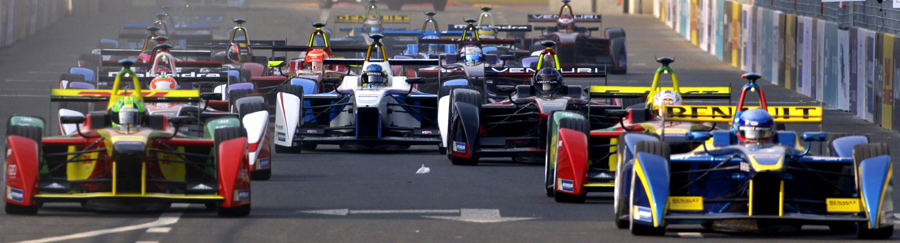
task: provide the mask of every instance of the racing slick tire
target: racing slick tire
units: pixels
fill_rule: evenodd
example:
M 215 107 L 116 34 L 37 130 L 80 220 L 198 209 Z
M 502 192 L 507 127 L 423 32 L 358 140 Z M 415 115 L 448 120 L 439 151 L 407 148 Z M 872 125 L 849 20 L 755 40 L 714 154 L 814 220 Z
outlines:
M 628 146 L 624 143 L 626 134 L 637 133 L 641 132 L 625 132 L 620 135 L 617 141 L 616 152 L 617 157 L 616 172 L 614 190 L 614 210 L 615 218 L 614 218 L 617 228 L 622 229 L 628 229 L 630 224 L 629 217 L 629 198 L 623 187 L 623 183 L 624 174 L 623 176 L 624 155 L 626 152 L 625 147 Z
M 257 102 L 250 103 L 245 103 L 240 106 L 239 118 L 242 122 L 245 116 L 254 112 L 263 111 L 267 111 L 267 106 L 265 103 Z M 272 170 L 270 169 L 251 171 L 250 175 L 252 180 L 269 180 L 271 176 Z M 271 157 L 270 162 L 271 164 Z
M 832 152 L 833 154 L 832 148 L 831 150 L 834 140 L 835 140 L 839 138 L 849 136 L 853 136 L 854 134 L 847 133 L 833 132 L 835 133 L 830 132 L 826 134 L 826 139 L 825 148 L 821 151 L 823 151 L 823 155 L 827 156 L 831 156 Z
M 559 129 L 565 128 L 570 129 L 584 133 L 585 135 L 589 137 L 590 129 L 590 124 L 587 119 L 567 118 L 562 118 L 559 122 Z M 577 195 L 565 193 L 554 193 L 554 198 L 556 202 L 569 203 L 584 203 L 586 200 L 586 192 L 582 192 L 582 194 Z M 555 175 L 555 171 L 551 169 L 549 172 L 550 176 Z M 553 191 L 552 185 L 548 185 L 550 186 L 549 190 Z M 547 143 L 547 146 L 556 146 L 555 144 L 551 145 Z M 554 176 L 554 181 L 556 179 Z
M 303 95 L 304 91 L 302 86 L 286 84 L 287 85 L 280 85 L 276 88 L 276 92 L 282 92 L 291 94 L 296 96 L 300 99 L 301 103 L 300 116 L 302 120 L 303 114 Z M 296 146 L 290 147 L 282 146 L 275 144 L 275 153 L 283 153 L 296 154 L 301 153 L 301 151 L 304 146 Z M 314 150 L 316 146 L 313 146 L 310 150 Z
M 219 145 L 223 142 L 232 139 L 247 136 L 246 130 L 242 127 L 226 127 L 226 128 L 215 129 L 214 140 L 214 149 L 218 150 Z M 218 216 L 229 217 L 241 217 L 249 215 L 251 209 L 250 204 L 245 205 L 232 208 L 227 208 L 221 207 L 218 203 L 216 208 Z
M 39 150 L 41 146 L 42 136 L 42 128 L 34 126 L 21 126 L 17 125 L 15 126 L 9 126 L 7 129 L 7 136 L 14 135 L 23 137 L 28 138 L 34 140 L 37 144 Z M 26 206 L 20 205 L 4 202 L 5 210 L 6 214 L 17 215 L 33 215 L 37 213 L 39 208 L 40 208 L 40 204 L 30 206 Z
M 332 8 L 334 2 L 330 0 L 319 0 L 318 3 L 319 8 L 322 9 L 328 9 Z
M 474 90 L 462 89 L 455 89 L 451 91 L 450 102 L 452 106 L 458 102 L 473 104 L 479 111 L 482 105 L 481 98 L 482 98 L 480 92 Z M 471 158 L 462 158 L 454 156 L 450 152 L 448 155 L 453 165 L 463 165 L 474 166 L 478 164 L 479 158 L 473 154 Z M 462 121 L 457 119 L 455 120 L 451 120 L 450 128 L 450 135 L 455 135 L 461 131 L 458 127 L 462 126 Z M 473 141 L 466 141 L 473 144 L 469 149 L 474 150 L 476 146 L 475 146 Z M 451 136 L 447 136 L 449 140 Z M 447 144 L 451 144 L 448 140 Z
M 237 112 L 239 107 L 235 107 L 236 101 L 241 98 L 249 96 L 249 94 L 255 93 L 255 91 L 250 89 L 239 89 L 237 90 L 231 90 L 228 95 L 228 97 L 232 111 Z
M 640 141 L 635 144 L 634 153 L 644 152 L 660 156 L 668 159 L 670 154 L 670 147 L 667 142 L 653 141 Z M 630 230 L 633 235 L 641 235 L 660 236 L 664 235 L 666 230 L 664 225 L 659 227 L 648 226 L 640 224 L 636 224 L 633 222 L 634 218 L 633 216 L 634 212 L 630 212 L 629 215 Z M 634 194 L 637 186 L 634 186 L 637 176 L 632 175 L 632 181 L 631 194 Z M 629 211 L 634 210 L 634 202 L 629 199 Z M 631 174 L 635 173 L 633 169 Z

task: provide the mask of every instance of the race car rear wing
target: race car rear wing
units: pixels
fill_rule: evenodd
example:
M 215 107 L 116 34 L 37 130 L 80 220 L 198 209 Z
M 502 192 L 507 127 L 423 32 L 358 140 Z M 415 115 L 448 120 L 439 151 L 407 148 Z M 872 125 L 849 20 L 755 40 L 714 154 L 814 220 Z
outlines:
M 304 45 L 283 45 L 281 46 L 275 46 L 268 48 L 260 48 L 263 49 L 270 49 L 274 52 L 304 52 L 311 48 L 313 49 L 318 48 L 329 48 L 333 52 L 364 52 L 368 50 L 367 47 L 360 47 L 330 46 L 313 46 L 309 47 Z
M 702 122 L 731 123 L 735 114 L 736 106 L 713 106 L 691 105 L 685 105 L 683 106 L 666 106 L 665 109 L 666 114 L 665 121 Z M 822 123 L 823 108 L 820 106 L 768 106 L 767 110 L 772 116 L 777 123 Z M 761 107 L 744 106 L 744 110 L 749 109 L 756 109 Z
M 534 69 L 522 67 L 521 68 L 497 67 L 485 67 L 484 74 L 487 77 L 491 76 L 524 77 L 529 77 L 538 71 Z M 571 68 L 561 67 L 559 70 L 563 77 L 607 77 L 607 75 L 605 67 L 596 68 Z
M 231 42 L 228 40 L 222 40 L 212 41 L 208 39 L 204 40 L 197 39 L 193 40 L 188 39 L 186 45 L 187 48 L 214 48 L 218 47 L 227 48 L 231 46 Z M 249 44 L 251 48 L 261 48 L 259 49 L 271 48 L 277 46 L 286 46 L 286 40 L 250 40 Z M 243 43 L 245 41 L 239 41 Z
M 69 102 L 72 101 L 86 102 L 109 101 L 113 95 L 113 89 L 51 89 L 51 100 L 56 102 L 63 101 Z M 145 102 L 196 102 L 200 101 L 200 90 L 161 90 L 159 91 L 142 91 L 141 94 Z M 131 90 L 118 90 L 117 97 L 129 96 L 133 95 Z
M 208 41 L 213 38 L 212 33 L 194 34 L 179 34 L 176 32 L 170 37 L 174 40 L 200 41 Z M 118 39 L 127 40 L 136 40 L 143 39 L 147 37 L 147 33 L 138 33 L 120 32 L 118 35 Z
M 367 19 L 364 15 L 335 15 L 335 23 L 339 23 L 360 24 L 365 23 Z M 410 24 L 410 19 L 409 15 L 382 15 L 381 18 L 382 24 Z
M 222 61 L 176 61 L 176 66 L 180 68 L 190 67 L 195 68 L 218 68 L 222 67 Z M 101 67 L 116 67 L 118 62 L 113 61 L 104 61 L 101 63 Z M 145 69 L 152 67 L 152 63 L 138 63 L 140 64 L 134 64 L 133 68 L 134 67 L 139 67 Z
M 439 59 L 388 59 L 388 63 L 391 65 L 412 66 L 431 66 L 440 64 Z M 340 59 L 326 58 L 323 63 L 325 65 L 343 65 L 348 66 L 357 65 L 357 66 L 365 64 L 365 59 Z
M 516 44 L 516 39 L 481 39 L 477 41 L 473 40 L 467 40 L 469 39 L 464 40 L 456 38 L 442 38 L 440 39 L 419 39 L 419 44 L 465 44 L 465 42 L 470 42 L 484 44 L 495 45 Z
M 651 87 L 618 86 L 591 86 L 589 91 L 591 98 L 636 98 L 647 97 L 651 91 Z M 731 99 L 731 86 L 722 86 L 720 87 L 680 87 L 681 95 L 683 99 Z M 660 87 L 661 90 L 674 90 L 674 87 Z
M 171 74 L 178 82 L 229 82 L 229 74 L 226 70 L 222 72 L 183 72 Z M 102 71 L 98 77 L 99 81 L 104 82 L 114 81 L 116 76 L 120 72 L 116 71 L 109 71 L 104 74 Z M 139 81 L 144 82 L 150 82 L 155 76 L 151 75 L 149 71 L 145 73 L 135 73 Z
M 491 28 L 496 31 L 513 32 L 530 32 L 535 28 L 531 25 L 495 25 Z M 464 30 L 469 26 L 466 24 L 448 24 L 448 31 L 460 31 Z M 477 28 L 481 28 L 483 26 L 476 26 Z
M 187 24 L 185 25 L 178 25 L 174 28 L 177 30 L 202 30 L 219 29 L 219 26 L 212 26 L 208 24 Z M 144 30 L 149 27 L 154 26 L 153 24 L 126 23 L 124 25 L 124 29 L 129 29 Z
M 208 50 L 171 50 L 168 52 L 177 57 L 183 57 L 181 56 L 190 57 L 212 57 L 212 51 Z M 109 55 L 132 56 L 137 56 L 141 54 L 141 49 L 100 49 L 100 55 Z
M 557 22 L 559 18 L 559 14 L 529 14 L 527 18 L 527 22 L 553 22 L 553 23 Z M 603 21 L 601 15 L 585 14 L 574 14 L 573 17 L 576 23 L 581 22 L 594 22 L 599 23 Z

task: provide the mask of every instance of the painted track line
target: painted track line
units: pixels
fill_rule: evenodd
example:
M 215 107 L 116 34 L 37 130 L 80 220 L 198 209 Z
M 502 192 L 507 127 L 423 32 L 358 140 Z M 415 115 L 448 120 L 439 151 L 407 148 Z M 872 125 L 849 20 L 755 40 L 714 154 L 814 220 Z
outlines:
M 680 237 L 685 238 L 703 238 L 703 235 L 699 232 L 679 232 L 676 234 Z
M 115 233 L 125 232 L 142 229 L 152 228 L 170 225 L 177 223 L 181 216 L 184 210 L 189 204 L 180 203 L 172 205 L 171 209 L 177 210 L 173 212 L 163 212 L 156 221 L 142 224 L 105 229 L 67 235 L 24 241 L 18 243 L 39 243 L 63 241 L 77 239 L 86 238 Z

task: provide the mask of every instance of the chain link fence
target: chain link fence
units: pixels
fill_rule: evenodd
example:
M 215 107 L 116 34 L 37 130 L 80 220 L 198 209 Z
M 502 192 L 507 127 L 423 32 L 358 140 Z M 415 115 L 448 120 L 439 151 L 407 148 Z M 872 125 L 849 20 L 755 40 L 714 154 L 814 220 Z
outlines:
M 886 0 L 880 3 L 874 0 L 869 0 L 862 2 L 828 2 L 824 3 L 819 0 L 761 0 L 753 2 L 755 6 L 768 8 L 780 11 L 785 13 L 818 18 L 838 23 L 841 28 L 858 27 L 891 34 L 900 35 L 900 9 L 893 8 L 892 1 Z

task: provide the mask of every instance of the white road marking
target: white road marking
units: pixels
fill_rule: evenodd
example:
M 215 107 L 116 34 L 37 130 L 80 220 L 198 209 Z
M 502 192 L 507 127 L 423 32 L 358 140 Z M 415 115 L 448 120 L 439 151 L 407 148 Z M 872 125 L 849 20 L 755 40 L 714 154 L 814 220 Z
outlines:
M 149 233 L 166 233 L 170 232 L 171 228 L 172 227 L 156 227 L 152 228 L 148 228 L 146 232 Z
M 177 223 L 184 210 L 189 204 L 182 203 L 172 204 L 171 210 L 172 208 L 176 211 L 162 213 L 159 218 L 155 221 L 147 223 L 135 225 L 119 227 L 107 229 L 91 231 L 61 236 L 43 238 L 34 240 L 22 241 L 19 243 L 38 243 L 62 241 L 85 238 L 94 237 L 108 234 L 124 232 L 142 229 L 158 227 L 170 225 Z
M 481 223 L 493 223 L 515 221 L 531 220 L 537 218 L 525 217 L 502 217 L 500 214 L 499 209 L 461 209 L 461 216 L 424 216 L 428 218 L 440 219 L 453 220 L 466 222 Z
M 297 211 L 303 213 L 316 214 L 345 216 L 349 214 L 412 214 L 453 213 L 458 213 L 461 211 L 456 209 L 446 210 L 360 210 L 338 209 L 327 209 L 323 210 L 317 210 Z
M 138 241 L 135 243 L 160 243 L 157 241 Z
M 676 234 L 680 237 L 685 238 L 701 238 L 703 237 L 701 233 L 699 232 L 679 232 Z

